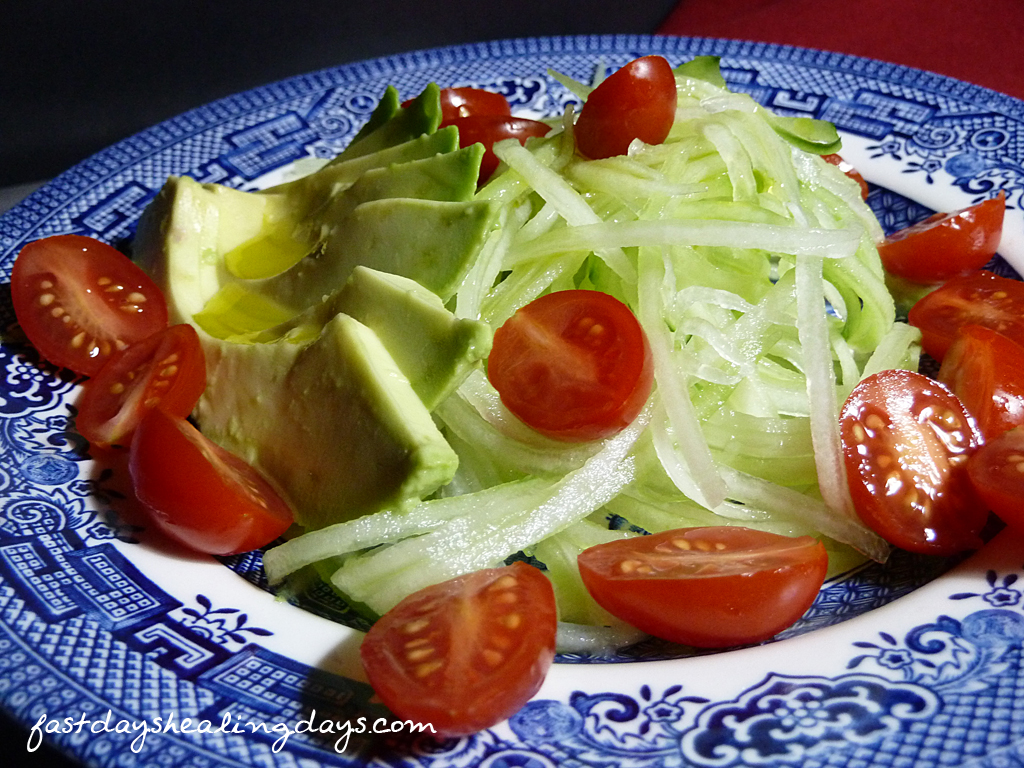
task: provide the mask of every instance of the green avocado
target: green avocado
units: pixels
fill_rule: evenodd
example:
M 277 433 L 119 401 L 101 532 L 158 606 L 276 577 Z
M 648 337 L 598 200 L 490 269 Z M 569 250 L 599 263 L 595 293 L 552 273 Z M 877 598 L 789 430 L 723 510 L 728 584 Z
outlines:
M 340 313 L 329 321 L 315 341 L 304 346 L 287 340 L 255 344 L 215 343 L 207 349 L 209 383 L 195 414 L 205 435 L 268 475 L 291 505 L 298 523 L 311 530 L 385 508 L 404 510 L 451 480 L 458 464 L 457 456 L 438 430 L 423 403 L 373 330 L 349 316 Z

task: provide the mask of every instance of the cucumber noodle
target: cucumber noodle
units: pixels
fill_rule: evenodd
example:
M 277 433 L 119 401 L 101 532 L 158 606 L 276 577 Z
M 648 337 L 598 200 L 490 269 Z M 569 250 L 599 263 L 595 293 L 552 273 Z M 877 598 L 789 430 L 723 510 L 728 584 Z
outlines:
M 849 496 L 838 430 L 838 407 L 859 379 L 882 368 L 917 367 L 919 334 L 897 321 L 875 247 L 882 231 L 855 184 L 831 164 L 790 144 L 753 100 L 677 70 L 679 104 L 669 139 L 657 147 L 634 142 L 626 156 L 590 161 L 575 154 L 571 106 L 548 137 L 522 146 L 512 139 L 494 147 L 504 166 L 476 196 L 500 203 L 498 221 L 452 304 L 456 315 L 488 321 L 495 329 L 521 307 L 547 291 L 584 287 L 608 292 L 631 306 L 649 335 L 655 372 L 655 390 L 639 418 L 622 433 L 595 444 L 565 444 L 539 436 L 507 413 L 483 372 L 476 372 L 434 413 L 461 460 L 455 479 L 438 495 L 406 513 L 386 511 L 305 534 L 265 553 L 265 567 L 272 583 L 314 563 L 346 597 L 382 613 L 415 590 L 525 552 L 546 565 L 573 646 L 591 649 L 605 638 L 633 637 L 589 598 L 576 570 L 575 556 L 588 546 L 629 535 L 695 525 L 745 525 L 792 535 L 813 533 L 884 561 L 888 546 L 857 521 Z M 591 634 L 580 624 L 613 627 Z M 573 90 L 585 97 L 590 88 L 577 83 Z

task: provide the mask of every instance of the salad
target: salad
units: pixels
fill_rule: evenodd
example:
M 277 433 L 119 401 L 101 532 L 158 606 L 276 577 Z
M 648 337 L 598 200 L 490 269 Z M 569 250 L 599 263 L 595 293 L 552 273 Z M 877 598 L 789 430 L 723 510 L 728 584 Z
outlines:
M 982 434 L 976 419 L 1007 379 L 993 374 L 983 383 L 963 370 L 982 357 L 958 326 L 986 325 L 997 336 L 1010 330 L 1016 290 L 971 274 L 994 253 L 1002 200 L 944 218 L 885 242 L 856 179 L 833 161 L 839 138 L 827 123 L 774 116 L 744 95 L 728 92 L 713 60 L 700 58 L 672 70 L 665 60 L 646 56 L 592 86 L 563 79 L 585 105 L 548 124 L 518 118 L 480 92 L 430 89 L 404 105 L 390 92 L 347 151 L 319 172 L 262 193 L 243 193 L 175 180 L 146 215 L 135 248 L 148 276 L 111 248 L 72 235 L 31 244 L 17 259 L 11 283 L 19 321 L 45 358 L 89 376 L 77 428 L 97 445 L 130 445 L 133 482 L 158 527 L 204 552 L 229 553 L 264 546 L 299 521 L 308 530 L 265 552 L 266 573 L 276 583 L 310 568 L 378 619 L 362 648 L 370 681 L 396 714 L 435 722 L 441 733 L 466 733 L 502 720 L 535 692 L 559 642 L 599 646 L 636 638 L 635 627 L 690 645 L 725 647 L 768 639 L 806 611 L 826 575 L 862 556 L 883 560 L 890 545 L 943 554 L 974 546 L 999 492 L 1010 498 L 999 470 L 1020 461 L 1015 432 Z M 903 324 L 886 282 L 894 276 L 915 282 L 926 297 Z M 923 330 L 926 351 L 950 359 L 943 386 L 916 374 Z M 919 256 L 936 237 L 951 244 L 938 272 Z M 949 233 L 987 231 L 978 247 L 963 247 Z M 180 497 L 185 477 L 207 494 L 199 501 Z M 404 240 L 414 219 L 425 260 Z M 369 310 L 379 296 L 395 297 L 382 318 Z M 361 468 L 334 486 L 339 466 Z M 466 653 L 452 638 L 474 638 Z M 945 331 L 949 353 L 932 341 Z

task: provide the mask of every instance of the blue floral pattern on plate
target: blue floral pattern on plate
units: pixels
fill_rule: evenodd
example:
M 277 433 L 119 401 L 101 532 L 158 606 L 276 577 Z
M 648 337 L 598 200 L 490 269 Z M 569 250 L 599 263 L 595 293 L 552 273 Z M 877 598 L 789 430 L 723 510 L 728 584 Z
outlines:
M 661 767 L 974 765 L 1024 766 L 1024 591 L 1024 542 L 1005 532 L 963 564 L 899 555 L 885 567 L 869 566 L 830 582 L 801 623 L 767 645 L 688 659 L 682 649 L 651 641 L 626 649 L 608 665 L 583 656 L 562 656 L 539 695 L 506 723 L 466 739 L 439 741 L 408 733 L 372 733 L 373 723 L 390 721 L 352 661 L 358 632 L 328 619 L 363 625 L 324 587 L 289 606 L 267 593 L 258 552 L 211 562 L 148 539 L 125 489 L 123 466 L 94 457 L 73 428 L 77 379 L 41 363 L 17 336 L 9 300 L 0 299 L 0 317 L 8 330 L 0 350 L 0 704 L 29 727 L 79 717 L 109 726 L 44 734 L 46 739 L 87 764 L 101 766 L 287 766 L 310 765 L 567 768 L 578 765 Z M 412 94 L 429 82 L 478 85 L 502 92 L 523 113 L 556 114 L 573 97 L 546 74 L 549 67 L 586 81 L 599 66 L 615 67 L 640 54 L 661 53 L 675 63 L 702 54 L 721 56 L 728 83 L 782 113 L 831 119 L 843 132 L 845 153 L 873 183 L 869 201 L 887 230 L 897 229 L 939 208 L 958 208 L 1002 188 L 1009 206 L 1002 258 L 991 266 L 1007 275 L 1024 262 L 1021 197 L 1024 192 L 1024 103 L 936 75 L 837 54 L 733 41 L 625 36 L 515 40 L 427 51 L 350 65 L 280 82 L 194 110 L 111 147 L 56 179 L 0 218 L 0 276 L 6 280 L 14 255 L 27 240 L 73 231 L 123 245 L 143 209 L 169 173 L 246 188 L 258 187 L 291 164 L 334 155 L 354 134 L 388 83 Z M 139 749 L 130 722 L 176 726 L 149 731 Z M 181 730 L 185 717 L 207 728 Z

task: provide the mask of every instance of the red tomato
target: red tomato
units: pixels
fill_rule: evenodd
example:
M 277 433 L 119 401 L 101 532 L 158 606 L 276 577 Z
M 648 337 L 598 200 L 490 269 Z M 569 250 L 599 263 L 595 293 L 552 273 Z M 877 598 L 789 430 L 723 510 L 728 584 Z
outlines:
M 488 376 L 507 408 L 530 427 L 553 438 L 566 441 L 584 441 L 606 437 L 624 429 L 636 417 L 646 402 L 653 384 L 653 366 L 648 340 L 634 314 L 620 301 L 599 291 L 567 290 L 544 295 L 519 310 L 496 331 L 488 362 Z
M 938 377 L 960 400 L 977 423 L 985 439 L 989 440 L 1014 427 L 1024 425 L 1024 347 L 996 332 L 981 326 L 965 326 L 958 333 L 943 360 Z
M 575 126 L 576 145 L 581 154 L 590 159 L 604 158 L 626 154 L 630 143 L 637 138 L 648 144 L 661 144 L 668 135 L 674 121 L 677 99 L 675 78 L 669 63 L 661 56 L 645 56 L 628 63 L 599 84 L 590 94 L 581 110 Z
M 966 472 L 967 457 L 983 442 L 976 425 L 957 398 L 944 385 L 914 371 L 886 370 L 869 377 L 855 387 L 840 413 L 840 429 L 853 504 L 862 522 L 895 546 L 918 553 L 945 555 L 980 546 L 979 533 L 987 520 L 987 511 L 975 496 Z
M 937 213 L 923 221 L 890 235 L 879 247 L 879 254 L 886 270 L 892 274 L 918 283 L 937 283 L 982 267 L 994 256 L 1000 241 L 1005 205 L 1005 193 L 1000 191 L 999 196 L 953 213 Z
M 497 724 L 519 710 L 539 689 L 554 656 L 557 615 L 552 585 L 539 569 L 518 561 L 510 566 L 478 571 L 426 588 L 407 597 L 377 621 L 364 638 L 361 648 L 362 664 L 377 695 L 398 717 L 422 724 L 431 723 L 439 736 L 463 736 Z
M 724 526 L 673 530 L 653 535 L 624 539 L 592 547 L 579 554 L 578 563 L 584 583 L 596 601 L 613 615 L 650 634 L 674 642 L 700 647 L 717 648 L 760 642 L 770 638 L 799 619 L 812 604 L 826 576 L 828 557 L 822 544 L 809 536 L 795 538 L 739 527 Z
M 86 382 L 78 405 L 77 430 L 90 442 L 98 445 L 127 444 L 136 426 L 146 411 L 158 405 L 172 415 L 184 418 L 190 414 L 206 386 L 205 358 L 198 335 L 192 326 L 180 324 L 171 326 L 114 354 L 93 378 Z
M 61 235 L 34 241 L 23 248 L 14 262 L 11 279 L 12 299 L 17 319 L 29 340 L 44 358 L 54 364 L 88 376 L 94 375 L 113 353 L 166 327 L 168 318 L 166 303 L 160 290 L 140 268 L 111 246 L 91 238 L 77 235 Z
M 494 143 L 505 139 L 514 138 L 524 145 L 528 138 L 545 136 L 550 129 L 549 125 L 533 120 L 494 114 L 480 114 L 456 119 L 446 124 L 458 127 L 460 148 L 482 143 L 486 149 L 481 165 L 479 179 L 481 183 L 485 182 L 493 173 L 500 162 L 492 149 Z
M 838 154 L 828 154 L 821 157 L 831 164 L 835 165 L 849 177 L 858 183 L 861 189 L 861 194 L 862 198 L 867 199 L 869 192 L 869 188 L 863 177 L 851 164 L 846 161 Z
M 1024 428 L 1015 428 L 1004 433 L 980 448 L 969 460 L 967 466 L 969 476 L 978 494 L 993 512 L 1009 526 L 1024 531 L 1024 437 Z
M 146 413 L 136 428 L 130 449 L 129 468 L 136 495 L 146 508 L 153 523 L 168 536 L 197 551 L 217 555 L 227 555 L 248 551 L 266 545 L 282 534 L 292 524 L 292 513 L 287 505 L 265 479 L 246 462 L 213 443 L 184 419 L 169 415 L 158 407 Z
M 440 90 L 440 103 L 442 114 L 442 125 L 450 124 L 455 119 L 472 115 L 511 115 L 510 105 L 503 95 L 472 87 L 453 87 Z M 402 103 L 403 108 L 410 106 L 414 100 L 410 99 Z
M 1024 282 L 1004 277 L 983 270 L 967 275 L 953 278 L 915 303 L 908 314 L 908 322 L 922 331 L 922 345 L 925 351 L 937 360 L 941 361 L 959 329 L 966 325 L 980 325 L 996 331 L 1024 345 Z

